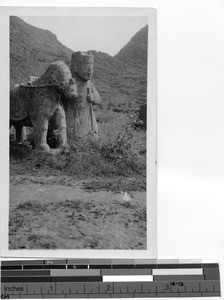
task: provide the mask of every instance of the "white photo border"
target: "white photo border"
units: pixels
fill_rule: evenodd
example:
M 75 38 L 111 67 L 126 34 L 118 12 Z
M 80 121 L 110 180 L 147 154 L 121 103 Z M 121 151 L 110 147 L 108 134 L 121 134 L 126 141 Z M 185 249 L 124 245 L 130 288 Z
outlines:
M 1 190 L 1 198 L 0 223 L 1 227 L 0 250 L 1 257 L 26 257 L 55 258 L 59 257 L 70 258 L 128 258 L 132 259 L 145 258 L 156 258 L 157 254 L 157 229 L 156 176 L 156 162 L 157 158 L 156 143 L 156 110 L 157 62 L 157 41 L 156 18 L 156 10 L 152 8 L 106 7 L 23 7 L 14 7 L 0 7 L 1 43 L 0 53 L 2 58 L 0 62 L 0 79 L 1 85 L 0 94 L 2 101 L 0 101 L 0 124 L 1 128 L 0 137 L 0 162 L 2 171 L 0 184 Z M 148 17 L 148 69 L 147 92 L 147 250 L 74 250 L 8 250 L 8 244 L 9 199 L 9 102 L 9 84 L 10 80 L 9 73 L 10 68 L 9 61 L 9 16 L 13 15 L 20 16 L 144 16 Z

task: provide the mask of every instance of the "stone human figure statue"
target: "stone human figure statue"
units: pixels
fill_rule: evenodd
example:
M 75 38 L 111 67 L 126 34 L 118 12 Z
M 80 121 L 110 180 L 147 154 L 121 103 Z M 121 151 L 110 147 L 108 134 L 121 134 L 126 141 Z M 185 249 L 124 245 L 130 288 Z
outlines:
M 84 138 L 88 137 L 97 138 L 98 136 L 98 127 L 95 115 L 93 111 L 93 105 L 100 104 L 101 98 L 99 94 L 91 80 L 93 73 L 94 60 L 94 56 L 89 52 L 83 52 L 79 51 L 72 54 L 71 65 L 71 70 L 72 76 L 75 80 L 77 85 L 77 98 L 75 102 L 68 102 L 67 111 L 66 109 L 67 127 L 68 139 L 70 141 Z

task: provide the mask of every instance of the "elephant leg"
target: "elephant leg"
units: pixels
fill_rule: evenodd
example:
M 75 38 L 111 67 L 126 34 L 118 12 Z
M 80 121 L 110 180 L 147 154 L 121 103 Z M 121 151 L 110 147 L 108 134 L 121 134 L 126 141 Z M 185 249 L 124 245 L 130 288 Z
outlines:
M 64 150 L 69 150 L 69 147 L 67 141 L 67 130 L 66 117 L 64 109 L 61 107 L 60 106 L 56 113 L 55 118 L 56 126 L 58 129 L 60 133 L 60 136 L 59 147 Z
M 25 126 L 22 127 L 21 135 L 21 139 L 23 143 L 27 143 L 27 131 Z
M 37 150 L 46 151 L 50 151 L 50 148 L 46 141 L 47 139 L 48 123 L 50 122 L 45 118 L 41 118 L 40 120 L 33 122 L 34 133 L 34 137 L 35 147 Z
M 17 125 L 14 125 L 16 134 L 16 142 L 20 142 L 18 143 L 22 142 L 22 130 L 23 126 L 19 124 L 15 124 Z
M 14 125 L 10 123 L 9 129 L 10 137 L 10 141 L 16 141 L 16 130 Z

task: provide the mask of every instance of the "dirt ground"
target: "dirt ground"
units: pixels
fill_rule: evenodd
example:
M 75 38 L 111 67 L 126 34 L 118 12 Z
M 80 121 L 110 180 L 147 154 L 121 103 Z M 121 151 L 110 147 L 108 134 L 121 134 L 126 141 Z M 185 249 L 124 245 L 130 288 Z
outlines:
M 19 180 L 10 183 L 10 210 L 9 233 L 9 248 L 12 249 L 137 249 L 146 249 L 146 192 L 137 192 L 87 191 L 84 189 L 81 181 L 72 186 L 68 186 L 55 183 L 48 184 L 46 179 L 43 183 L 23 182 Z M 54 182 L 51 177 L 51 182 Z
M 146 189 L 146 132 L 127 127 L 129 120 L 125 114 L 108 112 L 100 115 L 102 123 L 98 123 L 102 139 L 95 144 L 81 144 L 67 154 L 55 155 L 38 152 L 27 146 L 10 143 L 10 203 L 9 226 L 9 249 L 16 249 L 140 249 L 147 249 Z

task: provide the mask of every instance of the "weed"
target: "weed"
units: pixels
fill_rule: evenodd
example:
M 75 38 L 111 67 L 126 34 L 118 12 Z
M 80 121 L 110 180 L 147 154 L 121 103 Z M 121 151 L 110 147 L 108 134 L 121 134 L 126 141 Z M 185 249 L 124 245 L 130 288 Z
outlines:
M 128 178 L 121 176 L 122 177 L 110 178 L 103 178 L 91 179 L 93 180 L 83 182 L 83 187 L 84 185 L 85 190 L 93 192 L 104 190 L 105 191 L 120 192 L 125 191 L 129 192 L 133 191 L 137 191 L 141 192 L 146 190 L 146 177 L 144 176 L 139 175 L 132 178 Z
M 40 173 L 43 175 L 61 175 L 65 174 L 69 176 L 76 176 L 83 179 L 87 177 L 96 176 L 127 176 L 137 174 L 145 173 L 145 158 L 138 154 L 136 150 L 138 146 L 134 140 L 134 136 L 129 125 L 127 125 L 123 131 L 119 131 L 116 136 L 105 136 L 97 141 L 92 141 L 80 142 L 68 153 L 66 153 L 55 155 L 38 151 L 30 151 L 20 157 L 20 161 L 24 168 L 30 175 L 34 174 L 37 175 Z M 11 159 L 18 159 L 18 156 L 14 157 L 14 153 L 11 153 Z

